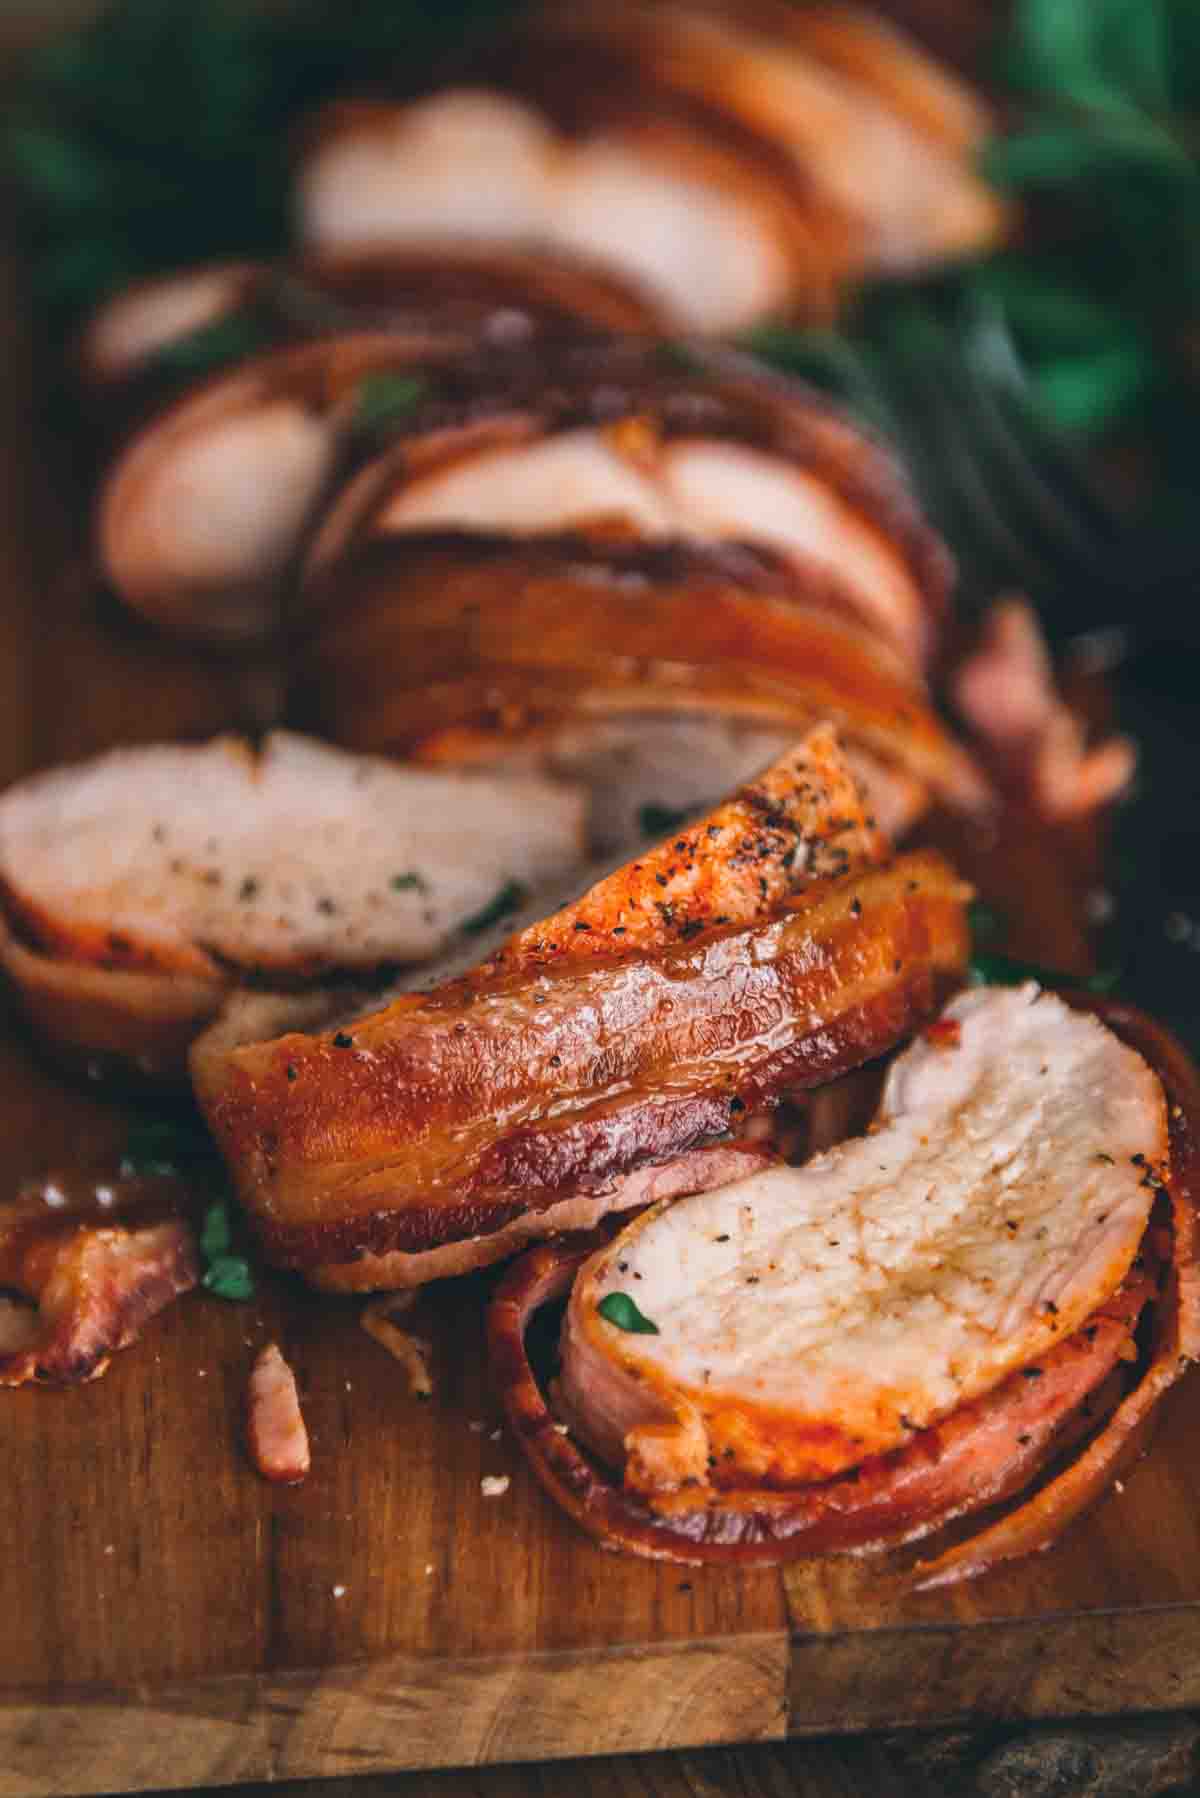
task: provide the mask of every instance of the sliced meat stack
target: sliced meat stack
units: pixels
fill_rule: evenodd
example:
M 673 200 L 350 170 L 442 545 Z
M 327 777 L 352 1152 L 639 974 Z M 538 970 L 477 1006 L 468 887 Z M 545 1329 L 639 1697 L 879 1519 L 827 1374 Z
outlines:
M 557 880 L 583 861 L 584 809 L 580 793 L 536 776 L 504 777 L 402 768 L 279 732 L 257 749 L 229 737 L 203 745 L 121 750 L 22 782 L 0 798 L 0 959 L 36 1031 L 57 1051 L 102 1073 L 111 1066 L 158 1078 L 184 1079 L 188 1044 L 236 986 L 246 983 L 279 989 L 429 960 L 506 882 Z
M 235 263 L 179 272 L 126 290 L 97 313 L 76 354 L 97 437 L 111 447 L 96 501 L 96 555 L 106 578 L 125 600 L 165 628 L 202 639 L 240 640 L 268 635 L 277 622 L 280 597 L 303 536 L 353 460 L 358 426 L 419 390 L 418 371 L 482 350 L 657 331 L 659 316 L 615 276 L 566 257 L 445 245 L 268 265 Z
M 964 806 L 979 800 L 978 778 L 933 717 L 922 672 L 940 642 L 951 569 L 892 459 L 808 390 L 725 356 L 672 354 L 629 343 L 442 371 L 392 428 L 392 440 L 343 488 L 315 539 L 292 637 L 296 715 L 346 743 L 444 761 L 494 761 L 571 770 L 594 791 L 598 844 L 629 842 L 644 807 L 676 811 L 709 801 L 750 774 L 818 718 L 835 716 L 885 829 L 899 834 L 936 794 Z
M 1116 1034 L 1093 1016 L 1031 986 L 969 991 L 892 1064 L 872 1129 L 796 1167 L 769 1168 L 713 1192 L 651 1208 L 598 1249 L 565 1243 L 518 1264 L 493 1305 L 492 1344 L 513 1421 L 552 1493 L 607 1545 L 687 1560 L 769 1560 L 903 1542 L 1060 1475 L 977 1545 L 951 1549 L 929 1571 L 945 1578 L 1044 1542 L 1096 1487 L 1151 1399 L 1200 1345 L 1195 1272 L 1195 1075 L 1147 1020 L 1115 1011 Z M 572 1437 L 559 1434 L 521 1343 L 531 1311 L 569 1285 L 555 1404 Z M 1087 1472 L 1060 1471 L 1068 1451 Z
M 878 1056 L 929 1015 L 940 986 L 964 965 L 966 890 L 940 858 L 926 853 L 889 862 L 827 728 L 821 728 L 731 800 L 599 881 L 565 909 L 535 917 L 463 972 L 454 967 L 354 1012 L 248 1003 L 196 1043 L 192 1064 L 196 1091 L 268 1257 L 330 1287 L 413 1284 L 500 1259 L 525 1238 L 594 1222 L 607 1211 L 733 1178 L 746 1164 L 727 1144 L 748 1114 Z
M 638 280 L 688 331 L 733 331 L 771 314 L 830 315 L 842 284 L 870 272 L 912 269 L 983 249 L 1004 231 L 1004 212 L 971 165 L 991 125 L 983 104 L 890 26 L 848 7 L 797 7 L 766 0 L 619 0 L 616 5 L 547 6 L 462 68 L 453 83 L 399 102 L 365 99 L 337 103 L 318 119 L 300 168 L 298 206 L 304 237 L 322 247 L 443 237 L 546 245 L 583 253 Z

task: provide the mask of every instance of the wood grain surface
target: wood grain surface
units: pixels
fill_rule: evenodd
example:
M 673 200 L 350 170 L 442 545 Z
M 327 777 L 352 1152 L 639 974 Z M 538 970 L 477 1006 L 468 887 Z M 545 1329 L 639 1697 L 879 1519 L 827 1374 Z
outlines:
M 1148 1459 L 1049 1556 L 960 1590 L 916 1597 L 880 1565 L 834 1561 L 777 1572 L 692 1571 L 603 1555 L 543 1497 L 500 1427 L 480 1351 L 481 1279 L 423 1297 L 413 1323 L 433 1337 L 436 1396 L 424 1405 L 409 1395 L 399 1367 L 359 1329 L 356 1306 L 272 1281 L 245 1307 L 197 1294 L 159 1318 L 98 1384 L 75 1391 L 0 1393 L 0 1796 L 86 1793 L 546 1759 L 981 1717 L 1038 1717 L 1200 1705 L 1200 1438 L 1195 1380 L 1176 1390 Z M 0 778 L 111 743 L 264 721 L 275 696 L 269 670 L 192 654 L 149 635 L 104 604 L 81 569 L 76 496 L 39 444 L 12 281 L 2 302 L 0 473 Z M 1087 962 L 1081 897 L 1096 849 L 1024 830 L 955 844 L 965 866 L 1014 920 L 1013 949 L 1065 967 Z M 5 1191 L 29 1173 L 97 1155 L 121 1140 L 131 1113 L 42 1067 L 13 1026 L 0 1035 L 0 1154 Z M 269 1489 L 252 1474 L 240 1447 L 241 1394 L 257 1346 L 277 1337 L 298 1371 L 315 1452 L 313 1477 L 299 1490 Z M 507 1473 L 509 1491 L 487 1500 L 479 1481 Z

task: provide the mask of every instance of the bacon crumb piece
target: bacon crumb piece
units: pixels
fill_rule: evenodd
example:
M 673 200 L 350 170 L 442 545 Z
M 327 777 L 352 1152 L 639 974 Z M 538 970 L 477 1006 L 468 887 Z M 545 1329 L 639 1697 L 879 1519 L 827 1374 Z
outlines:
M 113 1353 L 132 1344 L 150 1319 L 197 1283 L 198 1267 L 193 1229 L 182 1211 L 186 1200 L 178 1181 L 133 1177 L 97 1184 L 89 1177 L 31 1182 L 17 1197 L 0 1203 L 0 1284 L 19 1298 L 0 1298 L 0 1388 L 28 1383 L 76 1384 L 102 1376 Z
M 998 603 L 986 614 L 980 646 L 966 659 L 956 677 L 954 695 L 961 713 L 975 732 L 1002 786 L 1020 793 L 1042 817 L 1052 821 L 1081 817 L 1115 800 L 1131 779 L 1137 759 L 1134 747 L 1128 738 L 1114 737 L 1089 750 L 1082 724 L 1058 694 L 1050 655 L 1033 609 L 1024 601 L 1013 599 Z
M 247 1397 L 247 1432 L 251 1459 L 261 1476 L 275 1483 L 299 1483 L 309 1474 L 311 1463 L 308 1435 L 300 1409 L 295 1376 L 275 1343 L 270 1343 L 258 1355 L 250 1376 Z
M 961 1026 L 957 1019 L 947 1017 L 936 1020 L 924 1028 L 923 1035 L 925 1040 L 939 1048 L 955 1048 L 961 1044 Z
M 511 1484 L 510 1476 L 485 1476 L 481 1478 L 480 1487 L 482 1496 L 486 1498 L 500 1497 L 506 1494 Z

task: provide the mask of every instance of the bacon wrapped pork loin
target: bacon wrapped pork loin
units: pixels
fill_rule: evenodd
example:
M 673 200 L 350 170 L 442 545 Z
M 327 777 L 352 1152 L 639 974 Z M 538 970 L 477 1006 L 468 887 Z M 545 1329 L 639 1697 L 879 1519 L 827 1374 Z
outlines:
M 307 542 L 310 575 L 359 540 L 448 529 L 527 537 L 579 532 L 609 540 L 754 544 L 812 581 L 906 659 L 922 666 L 936 648 L 953 570 L 945 549 L 925 523 L 895 459 L 805 386 L 718 352 L 671 352 L 636 341 L 446 359 L 381 333 L 360 333 L 260 356 L 170 407 L 135 437 L 113 466 L 97 500 L 98 547 L 107 577 L 126 601 L 183 633 L 231 636 L 270 628 L 285 577 Z
M 379 538 L 343 555 L 310 590 L 307 620 L 293 640 L 293 709 L 303 722 L 356 749 L 403 754 L 432 764 L 543 770 L 581 783 L 590 793 L 592 840 L 598 854 L 636 843 L 666 820 L 711 802 L 773 759 L 818 719 L 833 718 L 880 829 L 896 839 L 936 796 L 960 809 L 979 804 L 984 791 L 969 760 L 934 714 L 924 683 L 836 603 L 824 582 L 803 577 L 771 555 L 739 548 L 598 544 L 580 535 L 529 542 L 447 533 Z
M 804 8 L 758 0 L 618 0 L 617 5 L 547 6 L 460 69 L 454 81 L 413 99 L 337 102 L 316 120 L 299 174 L 298 204 L 304 237 L 320 247 L 404 242 L 429 236 L 561 246 L 614 266 L 646 287 L 686 330 L 729 332 L 776 313 L 829 317 L 842 284 L 867 272 L 913 268 L 981 250 L 1003 233 L 1004 210 L 971 167 L 974 154 L 991 127 L 984 105 L 892 27 L 849 7 Z
M 890 863 L 828 729 L 822 727 L 716 811 L 680 829 L 552 915 L 537 916 L 467 970 L 375 1001 L 355 1014 L 237 1006 L 192 1051 L 194 1088 L 268 1257 L 324 1286 L 352 1288 L 410 1285 L 500 1259 L 526 1238 L 595 1222 L 608 1211 L 734 1177 L 728 1137 L 746 1116 L 877 1056 L 920 1023 L 966 958 L 965 888 L 937 855 L 912 855 Z
M 1031 985 L 966 992 L 892 1064 L 872 1129 L 796 1167 L 774 1166 L 713 1192 L 649 1209 L 608 1241 L 567 1241 L 535 1251 L 512 1269 L 491 1308 L 490 1348 L 511 1421 L 547 1488 L 605 1546 L 684 1561 L 771 1562 L 819 1553 L 893 1546 L 1020 1495 L 1018 1509 L 917 1569 L 917 1578 L 955 1578 L 1043 1545 L 1102 1487 L 1154 1401 L 1200 1347 L 1200 1296 L 1195 1269 L 1197 1080 L 1180 1051 L 1146 1020 L 1120 1007 L 1100 1007 L 1112 1025 Z M 524 1334 L 533 1311 L 569 1290 L 557 1382 L 549 1399 L 525 1355 Z
M 55 1051 L 98 1072 L 116 1070 L 183 1082 L 188 1044 L 242 982 L 283 989 L 427 961 L 507 882 L 557 880 L 584 860 L 584 804 L 579 792 L 533 774 L 506 777 L 400 767 L 278 732 L 256 750 L 241 740 L 220 737 L 205 745 L 120 750 L 19 783 L 0 798 L 0 959 L 37 1033 Z

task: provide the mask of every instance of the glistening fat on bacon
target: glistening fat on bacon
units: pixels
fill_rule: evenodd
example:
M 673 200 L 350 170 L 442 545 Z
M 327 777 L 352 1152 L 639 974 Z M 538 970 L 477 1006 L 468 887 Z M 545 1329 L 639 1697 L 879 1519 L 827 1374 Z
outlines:
M 549 917 L 535 918 L 473 968 L 355 1015 L 331 1016 L 319 1034 L 288 1033 L 284 1006 L 275 1040 L 245 1040 L 235 1014 L 195 1046 L 194 1086 L 269 1257 L 327 1286 L 363 1287 L 410 1284 L 502 1258 L 521 1238 L 580 1222 L 557 1211 L 562 1200 L 595 1199 L 593 1213 L 648 1197 L 642 1174 L 726 1137 L 750 1111 L 877 1056 L 930 1014 L 940 985 L 964 965 L 966 890 L 937 855 L 913 855 L 889 864 L 828 728 L 821 728 L 714 812 L 683 827 Z M 262 1008 L 249 1021 L 262 1039 Z
M 1080 1010 L 1031 988 L 971 992 L 953 1004 L 944 1029 L 908 1049 L 892 1067 L 876 1129 L 793 1170 L 783 1169 L 645 1214 L 599 1250 L 542 1251 L 512 1273 L 492 1307 L 491 1344 L 511 1418 L 549 1489 L 607 1545 L 687 1560 L 767 1561 L 907 1540 L 1019 1492 L 1082 1439 L 1081 1467 L 1110 1464 L 1087 1403 L 1139 1357 L 1132 1332 L 1148 1303 L 1159 1313 L 1159 1340 L 1194 1351 L 1194 1077 L 1181 1105 L 1177 1056 L 1135 1018 L 1118 1022 L 1153 1065 Z M 1064 1502 L 1035 1500 L 981 1539 L 932 1563 L 933 1577 L 954 1577 L 1041 1544 L 1099 1482 L 1067 1475 Z M 529 1312 L 574 1278 L 563 1335 L 560 1404 L 594 1462 L 556 1431 L 520 1346 Z M 1166 1185 L 1175 1211 L 1170 1267 L 1163 1265 L 1150 1210 Z M 1119 1404 L 1110 1429 L 1123 1441 L 1127 1408 L 1143 1414 L 1146 1399 Z M 1167 1363 L 1156 1354 L 1143 1382 L 1156 1395 Z M 1171 1154 L 1161 1079 L 1172 1100 Z M 1187 1330 L 1171 1319 L 1187 1292 Z

